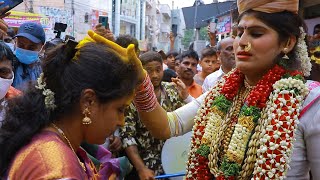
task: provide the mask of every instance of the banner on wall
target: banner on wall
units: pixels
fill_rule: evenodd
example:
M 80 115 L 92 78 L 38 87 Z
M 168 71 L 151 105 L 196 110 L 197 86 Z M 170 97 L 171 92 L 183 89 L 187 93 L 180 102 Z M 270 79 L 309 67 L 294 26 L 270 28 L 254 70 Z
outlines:
M 50 23 L 50 17 L 45 16 L 40 14 L 30 13 L 21 12 L 17 11 L 10 11 L 11 13 L 10 15 L 4 18 L 9 27 L 20 27 L 20 25 L 26 22 L 34 22 L 38 23 L 42 25 L 44 29 L 52 29 L 52 27 Z
M 230 15 L 226 15 L 224 16 L 218 17 L 217 28 L 217 34 L 221 34 L 230 33 L 231 31 L 231 17 Z

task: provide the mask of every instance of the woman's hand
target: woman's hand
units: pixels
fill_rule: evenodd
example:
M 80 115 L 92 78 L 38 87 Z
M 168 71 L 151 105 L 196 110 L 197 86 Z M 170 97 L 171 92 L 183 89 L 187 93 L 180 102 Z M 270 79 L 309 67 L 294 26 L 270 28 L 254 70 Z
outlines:
M 145 70 L 144 70 L 141 62 L 137 56 L 134 45 L 132 44 L 131 44 L 126 48 L 124 48 L 112 41 L 111 41 L 100 35 L 89 29 L 88 34 L 91 37 L 84 40 L 85 41 L 92 41 L 102 43 L 106 45 L 114 50 L 120 55 L 122 60 L 126 63 L 132 63 L 136 68 L 138 72 L 138 78 L 139 82 L 143 82 L 147 74 Z
M 139 175 L 140 180 L 152 180 L 156 179 L 154 177 L 155 175 L 153 171 L 147 168 L 142 168 L 144 169 L 138 170 L 137 171 Z

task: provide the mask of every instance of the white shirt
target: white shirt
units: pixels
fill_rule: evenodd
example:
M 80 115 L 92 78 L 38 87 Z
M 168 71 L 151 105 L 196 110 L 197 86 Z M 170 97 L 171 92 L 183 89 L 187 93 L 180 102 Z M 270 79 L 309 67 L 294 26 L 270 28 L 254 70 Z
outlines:
M 168 68 L 168 66 L 167 65 L 163 63 L 163 70 L 169 69 Z
M 210 90 L 218 81 L 218 79 L 219 81 L 224 74 L 225 74 L 222 69 L 220 65 L 220 69 L 219 70 L 212 73 L 206 77 L 204 81 L 202 86 L 203 92 L 204 93 Z

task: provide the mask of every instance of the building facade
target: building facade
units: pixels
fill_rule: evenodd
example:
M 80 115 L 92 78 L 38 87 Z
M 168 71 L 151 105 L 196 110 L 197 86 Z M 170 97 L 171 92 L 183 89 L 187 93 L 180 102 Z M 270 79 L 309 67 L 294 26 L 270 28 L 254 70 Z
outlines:
M 172 30 L 175 36 L 174 50 L 180 52 L 184 49 L 182 45 L 182 40 L 184 36 L 184 30 L 186 29 L 185 22 L 182 10 L 180 9 L 174 9 L 171 11 L 172 17 L 171 16 L 172 20 L 171 22 L 172 26 Z
M 13 11 L 29 12 L 39 14 L 49 19 L 49 25 L 46 30 L 47 40 L 53 39 L 56 35 L 53 29 L 56 22 L 67 24 L 66 32 L 61 34 L 61 39 L 66 35 L 70 35 L 79 40 L 85 37 L 89 29 L 93 29 L 99 22 L 99 17 L 102 16 L 106 17 L 111 31 L 113 32 L 116 37 L 122 34 L 128 34 L 138 39 L 141 45 L 142 50 L 161 50 L 168 51 L 170 47 L 169 40 L 169 35 L 172 30 L 172 23 L 174 23 L 175 27 L 178 27 L 175 46 L 179 51 L 180 47 L 179 46 L 183 33 L 181 24 L 184 24 L 183 17 L 181 10 L 176 10 L 172 12 L 168 4 L 160 4 L 159 0 L 77 0 L 28 0 L 16 7 Z M 172 16 L 174 16 L 174 21 Z

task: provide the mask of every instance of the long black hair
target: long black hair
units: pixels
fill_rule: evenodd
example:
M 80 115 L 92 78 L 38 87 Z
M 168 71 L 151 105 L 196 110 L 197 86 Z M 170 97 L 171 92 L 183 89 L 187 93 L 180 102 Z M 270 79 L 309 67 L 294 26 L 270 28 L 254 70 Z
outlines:
M 279 40 L 278 43 L 280 44 L 284 42 L 287 42 L 290 37 L 292 36 L 296 37 L 297 41 L 300 35 L 300 27 L 302 27 L 306 33 L 306 26 L 304 22 L 299 15 L 292 12 L 286 11 L 279 12 L 275 13 L 268 13 L 257 11 L 252 10 L 248 10 L 240 15 L 238 19 L 238 24 L 244 15 L 251 15 L 262 21 L 264 23 L 270 27 L 278 33 Z M 301 64 L 299 60 L 297 58 L 295 53 L 296 51 L 297 46 L 295 44 L 295 46 L 292 51 L 291 51 L 287 54 L 290 59 L 291 60 L 287 62 L 287 67 L 290 69 L 294 69 L 299 68 Z M 284 54 L 282 52 L 277 60 L 278 62 Z
M 13 99 L 8 102 L 7 111 L 3 125 L 0 130 L 0 177 L 4 176 L 8 170 L 10 163 L 19 149 L 29 143 L 33 136 L 52 122 L 58 119 L 74 112 L 79 106 L 79 101 L 81 94 L 84 89 L 93 89 L 95 92 L 100 103 L 106 103 L 131 94 L 137 83 L 137 72 L 134 66 L 123 62 L 118 54 L 105 45 L 93 43 L 88 43 L 77 51 L 76 56 L 74 56 L 76 51 L 74 48 L 70 48 L 67 44 L 63 44 L 56 47 L 48 54 L 43 63 L 43 70 L 46 88 L 54 92 L 54 96 L 56 108 L 50 111 L 46 109 L 45 102 L 42 90 L 37 89 L 33 86 L 30 86 L 24 95 Z

